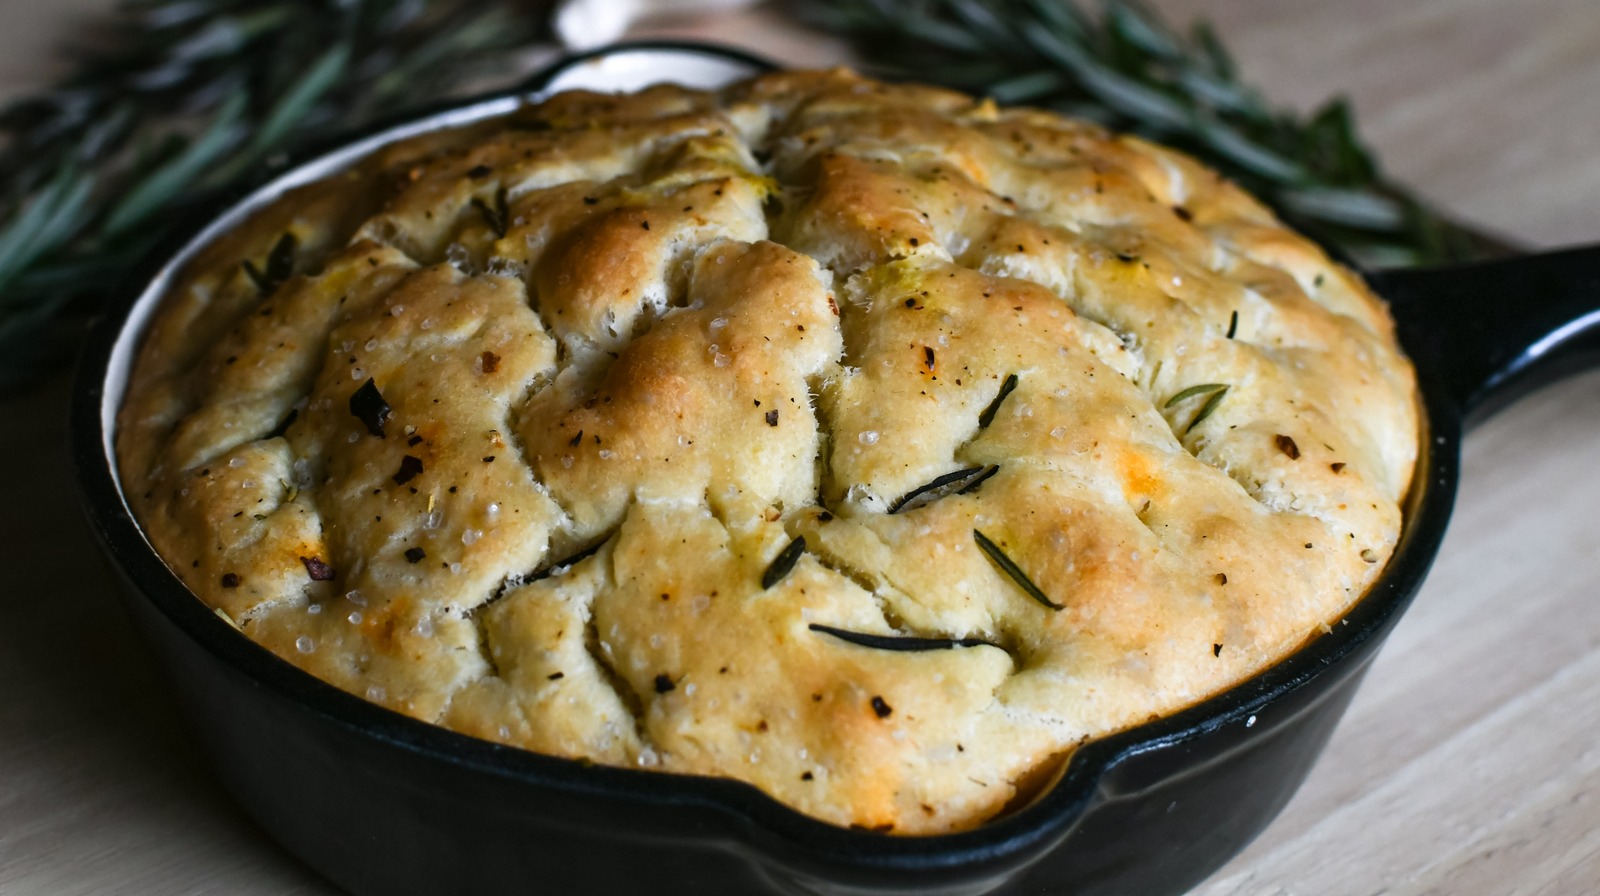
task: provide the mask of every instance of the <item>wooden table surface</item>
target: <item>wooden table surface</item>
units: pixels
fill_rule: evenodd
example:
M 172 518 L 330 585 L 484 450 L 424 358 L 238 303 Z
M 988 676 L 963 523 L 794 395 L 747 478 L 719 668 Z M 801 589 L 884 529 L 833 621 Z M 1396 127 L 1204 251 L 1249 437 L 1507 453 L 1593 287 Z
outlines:
M 1473 432 L 1466 442 L 1463 485 L 1454 521 L 1431 579 L 1381 655 L 1318 767 L 1279 819 L 1246 851 L 1196 891 L 1202 894 L 1584 894 L 1600 892 L 1600 415 L 1600 374 L 1588 374 L 1533 395 Z M 324 894 L 334 890 L 263 835 L 221 792 L 115 600 L 77 506 L 65 451 L 65 376 L 0 400 L 0 468 L 9 474 L 0 518 L 0 894 Z M 1153 4 L 1181 22 L 1203 12 L 1217 24 L 1247 75 L 1284 103 L 1310 106 L 1336 90 L 1352 94 L 1365 132 L 1395 174 L 1465 218 L 1539 246 L 1600 241 L 1600 7 L 1591 0 L 1348 0 L 1161 0 Z M 0 5 L 0 95 L 42 83 L 61 68 L 49 51 L 108 0 L 5 0 Z M 843 59 L 840 45 L 803 34 L 766 11 L 651 25 L 638 33 L 690 33 L 746 44 L 797 64 Z

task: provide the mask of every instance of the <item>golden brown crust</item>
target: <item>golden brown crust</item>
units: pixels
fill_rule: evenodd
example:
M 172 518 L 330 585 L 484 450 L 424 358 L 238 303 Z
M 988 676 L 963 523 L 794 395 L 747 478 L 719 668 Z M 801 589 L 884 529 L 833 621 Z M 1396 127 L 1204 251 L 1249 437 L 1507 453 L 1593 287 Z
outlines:
M 1362 283 L 1213 172 L 1174 152 L 1039 111 L 1003 109 L 943 90 L 879 84 L 843 71 L 770 75 L 711 94 L 664 87 L 625 97 L 567 94 L 496 121 L 392 145 L 344 175 L 291 193 L 209 247 L 187 269 L 147 334 L 118 426 L 123 483 L 152 542 L 193 591 L 279 655 L 357 695 L 470 734 L 553 754 L 747 780 L 799 810 L 836 823 L 918 834 L 969 828 L 1003 809 L 1029 777 L 1082 742 L 1188 705 L 1266 667 L 1335 619 L 1368 588 L 1394 547 L 1417 445 L 1413 379 L 1384 308 Z M 277 283 L 269 259 L 292 235 L 294 276 Z

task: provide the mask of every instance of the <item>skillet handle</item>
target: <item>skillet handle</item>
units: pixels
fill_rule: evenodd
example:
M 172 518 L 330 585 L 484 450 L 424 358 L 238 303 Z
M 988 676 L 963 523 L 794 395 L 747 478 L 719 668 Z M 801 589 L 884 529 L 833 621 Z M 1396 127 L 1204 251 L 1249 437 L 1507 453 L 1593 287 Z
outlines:
M 1468 425 L 1479 422 L 1533 389 L 1586 367 L 1600 365 L 1600 245 L 1451 267 L 1387 270 L 1368 275 L 1374 289 L 1390 302 L 1403 345 L 1424 374 L 1429 374 L 1450 395 Z

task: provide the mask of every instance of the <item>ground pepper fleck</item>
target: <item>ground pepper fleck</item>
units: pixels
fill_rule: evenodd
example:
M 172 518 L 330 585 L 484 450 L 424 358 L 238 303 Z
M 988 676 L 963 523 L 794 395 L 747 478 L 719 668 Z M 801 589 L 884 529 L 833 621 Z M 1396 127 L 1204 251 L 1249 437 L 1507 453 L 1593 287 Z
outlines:
M 881 696 L 874 695 L 871 699 L 870 703 L 874 712 L 880 719 L 885 718 L 892 714 L 893 710 L 884 700 Z

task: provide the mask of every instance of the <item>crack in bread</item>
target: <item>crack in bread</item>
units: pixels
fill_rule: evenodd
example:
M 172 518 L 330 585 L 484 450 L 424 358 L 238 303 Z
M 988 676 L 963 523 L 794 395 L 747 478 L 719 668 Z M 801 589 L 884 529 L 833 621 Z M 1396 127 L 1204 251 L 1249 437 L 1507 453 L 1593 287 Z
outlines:
M 118 423 L 117 455 L 130 502 L 156 549 L 195 594 L 283 658 L 369 701 L 476 736 L 557 756 L 746 780 L 799 811 L 839 824 L 917 835 L 967 829 L 1011 807 L 1080 743 L 1178 710 L 1259 672 L 1335 621 L 1370 587 L 1395 547 L 1417 447 L 1416 387 L 1384 307 L 1363 284 L 1230 183 L 1181 154 L 1055 115 L 840 72 L 771 74 L 712 93 L 662 86 L 631 95 L 562 94 L 499 119 L 397 142 L 335 177 L 289 192 L 201 251 L 184 270 L 146 334 Z M 290 250 L 287 279 L 249 275 Z

